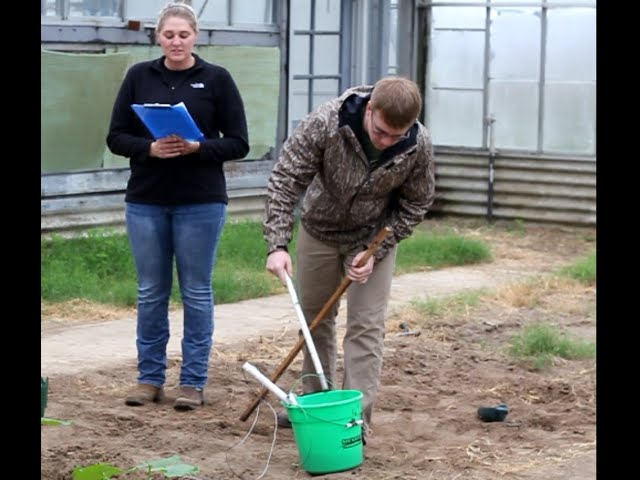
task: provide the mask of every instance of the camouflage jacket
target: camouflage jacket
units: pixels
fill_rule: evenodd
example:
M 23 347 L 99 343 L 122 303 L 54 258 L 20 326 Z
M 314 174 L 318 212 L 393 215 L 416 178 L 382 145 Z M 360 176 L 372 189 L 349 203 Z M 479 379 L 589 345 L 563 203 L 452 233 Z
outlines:
M 301 198 L 300 219 L 303 226 L 314 238 L 332 245 L 353 248 L 367 245 L 384 225 L 393 230 L 375 253 L 376 260 L 382 259 L 390 247 L 411 234 L 415 226 L 421 222 L 434 199 L 435 191 L 435 168 L 430 135 L 422 124 L 416 122 L 409 131 L 409 136 L 383 151 L 379 164 L 375 169 L 371 167 L 355 132 L 362 131 L 362 113 L 369 99 L 373 86 L 362 86 L 349 89 L 339 97 L 325 103 L 304 118 L 285 142 L 268 180 L 266 208 L 263 230 L 269 251 L 280 245 L 288 245 L 292 237 L 295 208 Z

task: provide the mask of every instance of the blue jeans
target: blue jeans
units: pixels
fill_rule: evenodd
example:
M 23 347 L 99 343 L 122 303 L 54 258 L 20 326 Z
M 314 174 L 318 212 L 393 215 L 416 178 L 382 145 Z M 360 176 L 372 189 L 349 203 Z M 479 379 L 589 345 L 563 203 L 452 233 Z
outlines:
M 126 203 L 125 214 L 127 231 L 138 277 L 137 321 L 138 382 L 162 387 L 166 379 L 167 357 L 166 348 L 170 335 L 168 311 L 172 286 L 174 257 L 184 311 L 184 326 L 182 344 L 182 364 L 180 374 L 180 385 L 204 388 L 208 377 L 208 362 L 213 342 L 214 318 L 214 298 L 212 286 L 212 276 L 219 242 L 226 218 L 226 204 L 215 203 L 166 206 Z

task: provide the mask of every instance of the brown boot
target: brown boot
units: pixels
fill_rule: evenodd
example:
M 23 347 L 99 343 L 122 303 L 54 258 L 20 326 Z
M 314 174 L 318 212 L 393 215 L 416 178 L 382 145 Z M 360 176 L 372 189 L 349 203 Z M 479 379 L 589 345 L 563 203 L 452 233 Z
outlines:
M 204 403 L 204 394 L 202 389 L 198 389 L 195 387 L 185 386 L 181 386 L 180 391 L 174 403 L 174 409 L 181 411 L 193 410 L 203 405 Z
M 163 388 L 148 384 L 137 384 L 129 393 L 126 398 L 125 404 L 131 406 L 141 406 L 148 403 L 162 401 L 164 397 L 164 393 Z

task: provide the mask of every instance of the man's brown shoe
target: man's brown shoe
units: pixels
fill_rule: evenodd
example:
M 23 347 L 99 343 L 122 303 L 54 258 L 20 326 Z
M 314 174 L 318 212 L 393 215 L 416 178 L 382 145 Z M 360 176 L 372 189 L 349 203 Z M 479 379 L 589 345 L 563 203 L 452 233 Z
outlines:
M 163 388 L 148 384 L 137 384 L 129 393 L 125 401 L 126 405 L 133 406 L 141 406 L 148 403 L 162 401 L 164 397 L 164 392 Z
M 204 394 L 202 389 L 198 389 L 195 387 L 185 386 L 181 386 L 179 394 L 174 403 L 174 409 L 181 411 L 194 410 L 204 404 Z

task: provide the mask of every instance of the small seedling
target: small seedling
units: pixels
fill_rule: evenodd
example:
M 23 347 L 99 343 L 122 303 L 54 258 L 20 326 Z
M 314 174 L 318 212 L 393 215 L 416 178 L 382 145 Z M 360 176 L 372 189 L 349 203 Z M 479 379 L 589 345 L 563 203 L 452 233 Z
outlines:
M 63 420 L 44 417 L 41 417 L 41 425 L 71 425 L 72 423 L 71 421 L 67 420 Z
M 179 455 L 166 458 L 148 461 L 138 465 L 125 471 L 108 463 L 99 463 L 83 467 L 76 467 L 73 472 L 73 480 L 110 480 L 113 476 L 123 474 L 124 476 L 118 478 L 126 478 L 126 474 L 138 471 L 143 471 L 150 475 L 154 473 L 159 473 L 168 478 L 173 478 L 195 473 L 199 473 L 199 467 L 183 463 Z

